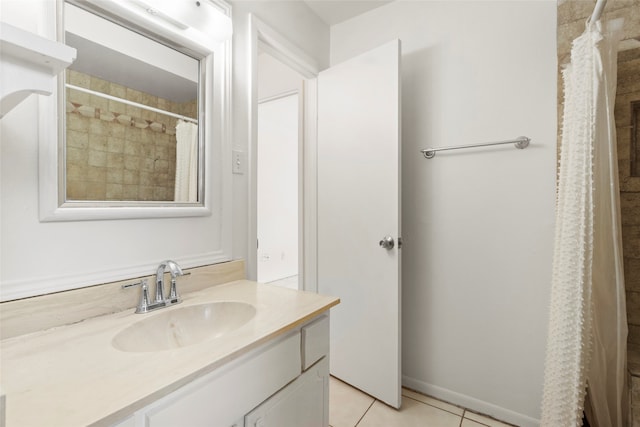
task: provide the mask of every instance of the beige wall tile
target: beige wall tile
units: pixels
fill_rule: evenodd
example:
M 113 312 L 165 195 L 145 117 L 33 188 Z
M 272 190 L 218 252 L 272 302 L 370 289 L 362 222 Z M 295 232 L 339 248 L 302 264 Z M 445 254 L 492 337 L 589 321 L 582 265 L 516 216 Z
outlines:
M 121 138 L 113 136 L 109 136 L 107 139 L 107 151 L 111 152 L 112 153 L 123 153 L 124 151 L 124 146 L 125 140 Z
M 106 200 L 106 182 L 87 182 L 87 200 Z
M 106 200 L 122 200 L 123 194 L 123 184 L 107 183 L 106 186 Z
M 78 181 L 85 181 L 88 174 L 88 166 L 83 164 L 71 163 L 67 163 L 67 180 Z
M 129 185 L 133 185 L 137 186 L 140 182 L 140 173 L 136 170 L 131 170 L 125 169 L 123 172 L 123 184 Z
M 622 230 L 623 242 L 623 248 L 624 256 L 631 258 L 640 258 L 640 226 L 632 225 L 627 226 L 623 226 Z
M 137 185 L 123 184 L 123 192 L 122 194 L 123 200 L 129 201 L 133 201 L 138 200 L 138 190 L 139 186 Z
M 141 158 L 140 167 L 140 171 L 143 172 L 153 172 L 155 167 L 154 163 L 155 163 L 153 158 Z
M 621 212 L 622 222 L 623 225 L 640 225 L 640 193 L 636 193 L 622 192 L 620 195 Z
M 95 151 L 107 151 L 107 134 L 102 134 L 97 135 L 95 134 L 89 134 L 89 149 Z
M 107 167 L 107 155 L 106 151 L 98 151 L 90 149 L 88 156 L 88 163 L 90 166 L 101 167 Z M 105 177 L 106 179 L 106 174 Z
M 165 187 L 154 186 L 154 200 L 164 201 L 171 200 L 173 199 L 172 194 L 170 196 L 168 189 Z
M 108 128 L 111 125 L 99 119 L 90 119 L 89 128 L 89 133 L 92 135 L 108 135 Z
M 87 191 L 87 181 L 76 181 L 68 179 L 66 183 L 66 198 L 72 200 L 82 200 L 86 199 Z
M 79 131 L 71 129 L 67 131 L 67 140 L 66 142 L 67 146 L 81 148 L 88 148 L 89 144 L 89 134 L 86 132 Z
M 90 182 L 106 184 L 106 167 L 89 167 L 87 170 L 86 179 Z
M 66 150 L 66 159 L 67 165 L 71 163 L 80 164 L 88 164 L 89 150 L 85 148 L 78 148 L 74 146 L 68 146 Z
M 116 199 L 119 194 L 130 200 L 153 200 L 155 196 L 160 200 L 172 200 L 175 180 L 175 134 L 166 133 L 167 126 L 174 131 L 176 119 L 132 106 L 124 108 L 120 102 L 104 102 L 103 98 L 93 96 L 82 100 L 87 103 L 74 108 L 76 112 L 68 113 L 68 146 L 73 148 L 67 154 L 68 165 L 87 165 L 91 167 L 76 167 L 69 175 L 76 183 L 71 191 L 77 198 L 88 197 L 95 201 L 104 192 L 109 199 Z M 105 93 L 181 113 L 197 108 L 196 101 L 178 104 L 91 76 L 70 70 L 67 75 L 78 84 Z M 82 180 L 104 184 L 100 185 L 79 185 Z M 148 188 L 132 188 L 139 183 Z M 116 184 L 119 186 L 109 186 L 105 184 Z M 144 173 L 140 179 L 140 169 Z
M 632 416 L 632 427 L 640 427 L 640 406 L 634 406 L 631 408 Z
M 141 185 L 139 188 L 138 194 L 139 200 L 147 201 L 151 201 L 154 200 L 154 191 L 155 187 L 151 186 L 145 186 Z
M 139 171 L 139 179 L 140 185 L 149 186 L 153 185 L 154 178 L 152 173 L 147 172 L 143 171 Z
M 66 114 L 67 126 L 67 134 L 71 130 L 79 131 L 87 133 L 89 129 L 89 122 L 78 115 L 71 113 Z
M 640 259 L 636 259 L 625 256 L 624 260 L 625 278 L 625 284 L 627 290 L 631 290 L 640 291 Z
M 86 74 L 70 70 L 69 69 L 69 83 L 73 85 L 82 87 L 86 88 L 90 88 L 90 76 Z
M 629 324 L 628 333 L 628 342 L 631 344 L 636 344 L 636 345 L 640 346 L 640 327 L 639 325 L 635 325 Z M 640 356 L 639 354 L 638 360 L 640 363 Z
M 141 158 L 136 156 L 126 155 L 124 155 L 124 166 L 126 170 L 134 171 L 139 172 L 140 170 Z
M 108 133 L 107 131 L 108 136 L 123 139 L 124 141 L 126 128 L 124 125 L 120 125 L 116 119 L 116 123 L 112 123 L 108 128 Z
M 124 155 L 121 153 L 114 153 L 108 152 L 107 155 L 107 167 L 111 168 L 118 169 L 122 172 L 124 169 Z
M 124 172 L 123 168 L 119 168 L 109 167 L 107 169 L 107 175 L 106 179 L 108 184 L 118 184 L 122 185 L 124 180 L 123 175 L 124 177 Z
M 628 291 L 627 290 L 626 295 L 627 315 L 628 323 L 634 325 L 640 326 L 640 292 Z
M 151 141 L 143 141 L 139 143 L 140 155 L 144 157 L 154 158 L 155 156 L 155 144 Z

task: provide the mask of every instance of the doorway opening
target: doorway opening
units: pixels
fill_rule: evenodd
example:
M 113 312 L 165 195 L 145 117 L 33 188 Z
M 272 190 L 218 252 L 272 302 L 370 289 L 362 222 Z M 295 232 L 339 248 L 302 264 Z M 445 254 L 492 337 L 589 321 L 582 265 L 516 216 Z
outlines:
M 301 197 L 302 186 L 301 179 L 302 167 L 301 163 L 302 143 L 302 88 L 304 80 L 303 76 L 259 47 L 258 54 L 258 80 L 257 173 L 257 280 L 262 283 L 268 283 L 295 289 L 301 288 L 299 279 L 300 251 Z
M 283 102 L 287 95 L 297 94 L 298 101 L 297 120 L 297 177 L 293 178 L 298 192 L 297 210 L 297 266 L 297 289 L 313 292 L 317 291 L 317 172 L 316 160 L 317 140 L 317 77 L 319 68 L 315 60 L 252 14 L 249 21 L 250 39 L 250 68 L 251 76 L 248 132 L 250 136 L 249 155 L 251 167 L 249 171 L 249 202 L 248 247 L 256 249 L 247 252 L 247 278 L 264 282 L 258 275 L 258 252 L 267 249 L 268 243 L 258 237 L 264 230 L 258 230 L 258 217 L 259 157 L 265 157 L 259 152 L 258 135 L 259 107 L 267 105 L 274 106 L 277 99 L 281 98 Z M 274 253 L 276 257 L 282 258 L 282 251 Z M 284 259 L 292 259 L 285 253 Z M 270 253 L 269 260 L 274 260 Z M 275 281 L 267 277 L 270 282 Z

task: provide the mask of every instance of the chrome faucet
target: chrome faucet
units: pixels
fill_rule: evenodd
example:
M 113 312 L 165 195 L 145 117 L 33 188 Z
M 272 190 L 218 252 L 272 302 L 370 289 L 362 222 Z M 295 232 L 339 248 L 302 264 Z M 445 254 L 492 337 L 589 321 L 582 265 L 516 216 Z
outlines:
M 129 288 L 135 286 L 141 286 L 142 289 L 140 301 L 136 309 L 135 313 L 145 313 L 175 304 L 180 303 L 182 300 L 177 293 L 176 285 L 177 277 L 180 276 L 189 275 L 190 273 L 184 273 L 177 263 L 170 260 L 161 263 L 156 270 L 156 285 L 155 300 L 152 302 L 149 301 L 149 295 L 147 281 L 146 279 L 133 283 L 123 285 L 122 288 Z M 169 293 L 169 297 L 165 299 L 164 292 L 164 275 L 167 267 L 171 275 L 171 281 Z
M 185 275 L 182 270 L 176 262 L 168 260 L 161 263 L 158 267 L 156 273 L 156 286 L 155 301 L 156 303 L 163 302 L 167 305 L 175 304 L 181 302 L 181 298 L 178 296 L 176 288 L 176 277 Z M 164 274 L 167 267 L 169 268 L 171 279 L 169 298 L 164 298 Z

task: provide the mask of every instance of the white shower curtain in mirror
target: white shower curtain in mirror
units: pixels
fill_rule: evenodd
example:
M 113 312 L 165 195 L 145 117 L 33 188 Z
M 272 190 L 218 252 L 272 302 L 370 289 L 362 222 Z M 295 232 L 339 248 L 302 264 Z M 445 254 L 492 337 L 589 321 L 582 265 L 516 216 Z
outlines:
M 565 106 L 562 127 L 562 141 L 558 187 L 552 286 L 541 425 L 545 427 L 581 426 L 586 387 L 592 412 L 589 421 L 593 427 L 622 427 L 627 425 L 626 378 L 626 350 L 627 328 L 623 266 L 614 111 L 617 68 L 617 46 L 621 36 L 622 21 L 603 23 L 587 23 L 587 30 L 573 42 L 570 64 L 563 71 Z
M 176 128 L 176 168 L 174 201 L 179 202 L 197 202 L 198 178 L 198 129 L 197 125 L 179 119 Z

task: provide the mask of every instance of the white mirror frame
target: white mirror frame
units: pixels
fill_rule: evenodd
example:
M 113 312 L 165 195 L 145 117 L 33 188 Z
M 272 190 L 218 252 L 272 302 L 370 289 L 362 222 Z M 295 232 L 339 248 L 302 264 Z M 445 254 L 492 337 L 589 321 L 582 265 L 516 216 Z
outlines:
M 48 97 L 39 97 L 39 216 L 41 222 L 186 217 L 216 215 L 224 223 L 231 218 L 231 164 L 224 159 L 230 159 L 229 139 L 228 132 L 230 128 L 231 52 L 231 40 L 227 40 L 206 52 L 202 51 L 207 72 L 204 83 L 204 112 L 202 119 L 204 146 L 204 164 L 201 202 L 180 204 L 163 202 L 127 203 L 118 202 L 116 207 L 104 203 L 66 202 L 64 191 L 65 179 L 64 156 L 64 129 L 59 129 L 59 121 L 65 112 L 62 100 L 64 73 L 56 77 L 58 90 Z M 61 20 L 64 0 L 49 3 L 55 10 L 56 22 L 47 22 L 47 36 L 57 39 L 62 29 L 57 28 Z M 222 0 L 212 0 L 226 16 L 231 16 L 231 7 Z

